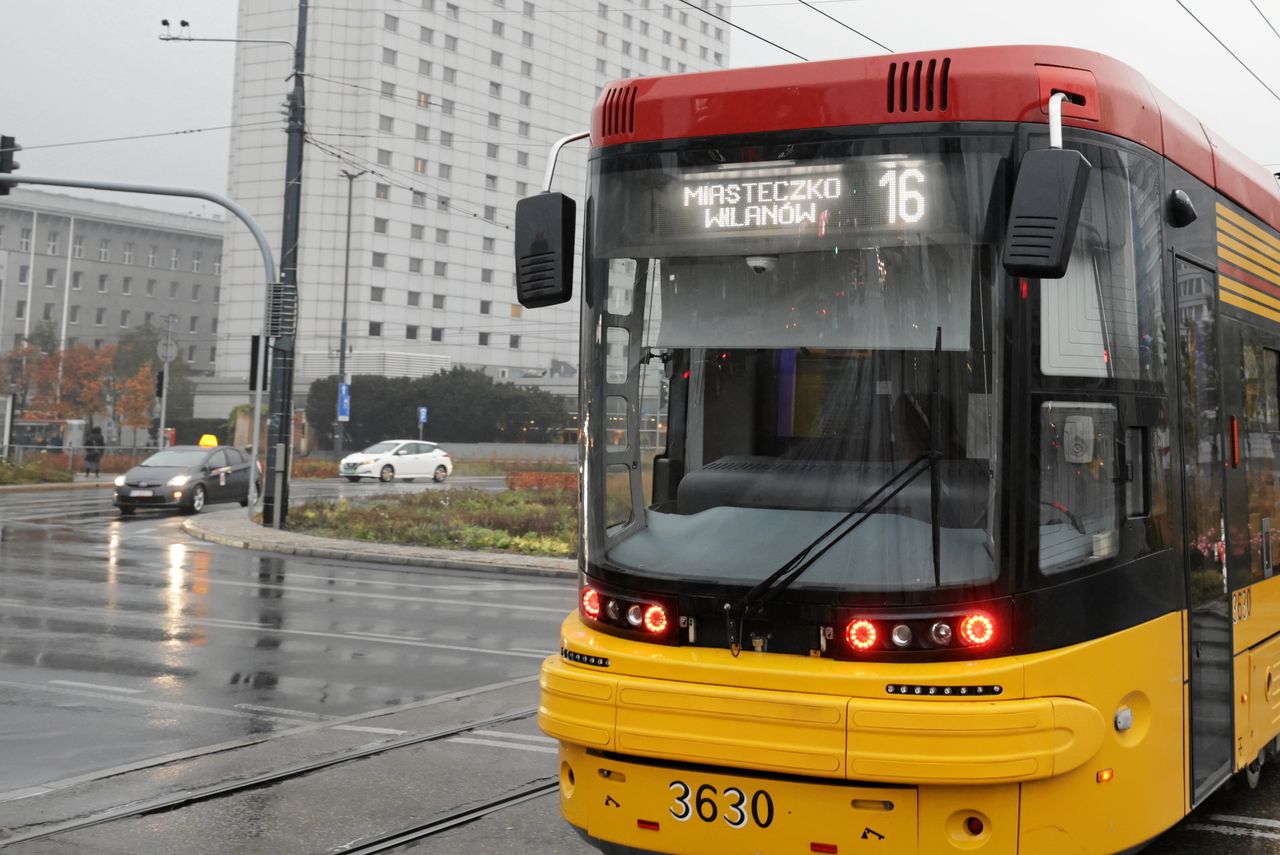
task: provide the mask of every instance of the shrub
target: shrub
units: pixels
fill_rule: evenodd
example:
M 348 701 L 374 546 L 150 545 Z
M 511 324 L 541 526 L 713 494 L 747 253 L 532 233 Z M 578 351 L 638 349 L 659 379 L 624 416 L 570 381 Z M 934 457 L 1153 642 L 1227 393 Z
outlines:
M 576 472 L 534 471 L 509 472 L 506 477 L 506 482 L 509 489 L 514 490 L 531 490 L 535 491 L 558 490 L 573 493 L 578 490 L 578 477 Z

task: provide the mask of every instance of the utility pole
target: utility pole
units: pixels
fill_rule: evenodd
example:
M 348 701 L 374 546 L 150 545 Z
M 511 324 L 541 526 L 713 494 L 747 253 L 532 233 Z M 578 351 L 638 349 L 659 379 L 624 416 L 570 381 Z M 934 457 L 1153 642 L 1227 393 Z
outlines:
M 264 481 L 263 524 L 283 529 L 287 516 L 289 484 L 288 473 L 292 435 L 292 402 L 293 370 L 296 325 L 268 346 L 271 362 L 269 399 L 267 472 Z M 294 47 L 293 90 L 288 98 L 287 152 L 282 237 L 281 270 L 281 292 L 297 295 L 297 255 L 299 238 L 305 117 L 304 80 L 308 0 L 299 0 L 297 35 Z
M 177 320 L 177 315 L 170 314 L 165 317 L 166 327 L 166 336 L 162 352 L 159 354 L 162 361 L 161 397 L 159 424 L 158 447 L 162 449 L 168 447 L 166 428 L 167 402 L 167 394 L 171 372 L 170 367 L 175 355 L 172 334 L 173 323 Z
M 339 355 L 338 380 L 339 385 L 347 383 L 346 370 L 348 294 L 349 290 L 350 248 L 352 219 L 353 180 L 366 173 L 367 169 L 356 172 L 344 170 L 339 173 L 348 180 L 348 199 L 346 225 L 346 240 L 344 256 L 344 272 Z M 344 449 L 342 421 L 335 419 L 334 426 L 334 450 L 340 456 Z M 338 398 L 342 398 L 340 389 Z

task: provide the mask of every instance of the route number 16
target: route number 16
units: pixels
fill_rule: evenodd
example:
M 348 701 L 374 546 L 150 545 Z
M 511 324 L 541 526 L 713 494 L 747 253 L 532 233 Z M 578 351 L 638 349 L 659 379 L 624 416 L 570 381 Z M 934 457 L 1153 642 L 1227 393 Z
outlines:
M 915 224 L 925 215 L 925 197 L 920 191 L 911 187 L 908 183 L 913 181 L 920 185 L 924 182 L 924 174 L 918 168 L 906 168 L 900 172 L 896 167 L 885 171 L 879 180 L 878 187 L 888 187 L 888 223 L 895 224 L 899 219 L 908 224 Z

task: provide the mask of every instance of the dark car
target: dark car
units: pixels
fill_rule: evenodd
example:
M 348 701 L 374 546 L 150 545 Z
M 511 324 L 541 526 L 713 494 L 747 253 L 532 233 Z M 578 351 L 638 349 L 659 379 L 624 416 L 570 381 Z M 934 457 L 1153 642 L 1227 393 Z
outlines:
M 234 447 L 174 446 L 158 452 L 116 479 L 113 502 L 122 514 L 132 514 L 136 508 L 176 508 L 186 513 L 199 513 L 208 503 L 238 501 L 243 507 L 248 505 L 251 462 L 249 455 Z

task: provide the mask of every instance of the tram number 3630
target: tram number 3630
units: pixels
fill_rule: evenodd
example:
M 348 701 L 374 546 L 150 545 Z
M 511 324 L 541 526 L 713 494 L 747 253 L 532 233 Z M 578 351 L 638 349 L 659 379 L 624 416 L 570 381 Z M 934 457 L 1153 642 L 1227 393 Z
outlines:
M 749 798 L 744 791 L 735 787 L 728 787 L 720 794 L 713 785 L 703 784 L 697 787 L 696 791 L 683 781 L 675 780 L 668 785 L 675 801 L 668 811 L 677 820 L 683 822 L 695 817 L 705 823 L 714 823 L 719 818 L 733 828 L 742 828 L 750 822 L 763 829 L 770 826 L 774 817 L 774 806 L 772 797 L 767 791 L 757 790 Z

